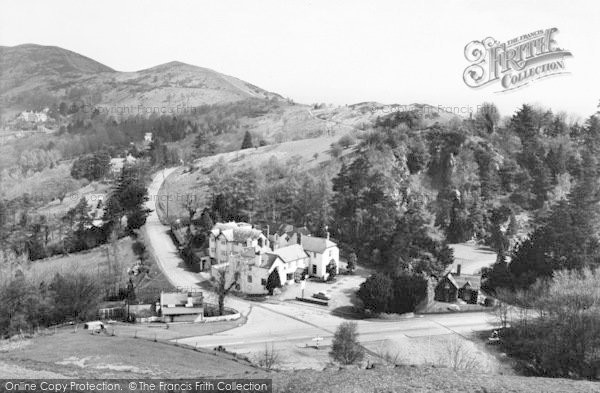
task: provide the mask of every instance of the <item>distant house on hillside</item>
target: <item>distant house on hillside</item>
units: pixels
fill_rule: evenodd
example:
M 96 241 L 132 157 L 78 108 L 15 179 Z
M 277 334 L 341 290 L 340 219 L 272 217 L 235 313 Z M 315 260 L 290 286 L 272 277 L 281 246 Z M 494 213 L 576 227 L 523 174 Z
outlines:
M 115 158 L 111 158 L 110 163 L 110 170 L 113 175 L 114 176 L 118 176 L 121 172 L 125 165 L 133 165 L 138 160 L 130 154 L 128 154 L 125 158 L 121 158 L 119 157 Z
M 17 117 L 17 121 L 20 121 L 30 123 L 42 123 L 48 121 L 48 108 L 47 108 L 43 110 L 45 111 L 40 112 L 36 112 L 32 111 L 31 112 L 25 111 L 20 113 Z
M 481 275 L 469 275 L 461 274 L 460 265 L 458 265 L 456 273 L 448 273 L 438 282 L 435 288 L 435 300 L 445 302 L 455 302 L 460 299 L 470 304 L 477 304 L 481 296 L 480 292 L 481 282 Z

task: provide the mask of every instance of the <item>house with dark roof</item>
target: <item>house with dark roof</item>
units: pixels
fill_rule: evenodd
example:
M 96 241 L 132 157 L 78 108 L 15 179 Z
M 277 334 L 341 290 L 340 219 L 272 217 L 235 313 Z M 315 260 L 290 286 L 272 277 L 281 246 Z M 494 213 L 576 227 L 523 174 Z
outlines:
M 480 275 L 471 275 L 461 274 L 460 265 L 457 265 L 457 271 L 454 273 L 448 273 L 440 279 L 435 288 L 435 294 L 434 299 L 438 301 L 447 302 L 455 302 L 460 299 L 470 304 L 477 304 L 480 297 L 481 277 Z

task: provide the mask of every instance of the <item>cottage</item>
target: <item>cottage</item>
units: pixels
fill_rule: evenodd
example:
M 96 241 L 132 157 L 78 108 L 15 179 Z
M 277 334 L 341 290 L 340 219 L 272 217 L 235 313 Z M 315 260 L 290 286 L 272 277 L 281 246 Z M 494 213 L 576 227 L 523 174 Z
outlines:
M 448 273 L 437 283 L 435 290 L 435 300 L 446 302 L 455 302 L 460 299 L 471 304 L 477 304 L 480 296 L 481 276 L 475 275 L 465 275 L 460 273 L 460 265 L 458 265 L 456 273 Z

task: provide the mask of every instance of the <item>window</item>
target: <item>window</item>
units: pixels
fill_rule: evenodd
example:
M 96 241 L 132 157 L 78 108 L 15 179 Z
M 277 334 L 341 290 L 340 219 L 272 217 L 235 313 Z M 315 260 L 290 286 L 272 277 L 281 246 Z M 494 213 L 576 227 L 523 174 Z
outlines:
M 317 272 L 317 267 L 318 266 L 314 265 L 312 267 L 312 274 L 315 274 L 316 276 Z
M 293 280 L 293 273 L 288 273 L 286 276 L 286 277 L 288 281 Z
M 261 284 L 262 286 L 266 286 L 267 284 L 267 280 L 265 279 L 261 279 Z
M 252 277 L 253 276 L 249 275 L 247 277 L 248 282 L 251 283 L 252 283 Z

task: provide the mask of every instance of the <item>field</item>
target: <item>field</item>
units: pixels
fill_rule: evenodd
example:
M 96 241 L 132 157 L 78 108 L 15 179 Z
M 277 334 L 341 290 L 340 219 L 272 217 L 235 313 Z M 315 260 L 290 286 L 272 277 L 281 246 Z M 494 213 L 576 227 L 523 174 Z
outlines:
M 216 377 L 241 375 L 261 371 L 242 361 L 237 361 L 226 356 L 218 356 L 209 351 L 204 352 L 145 339 L 137 339 L 106 334 L 93 334 L 80 328 L 76 331 L 71 327 L 61 329 L 55 334 L 33 338 L 29 343 L 18 349 L 3 353 L 0 365 L 0 374 L 4 378 L 15 378 L 23 375 L 18 374 L 24 370 L 34 371 L 35 375 L 39 375 L 38 370 L 51 370 L 55 374 L 66 377 L 91 378 L 146 378 L 150 377 L 175 378 L 206 376 Z
M 27 263 L 18 266 L 26 276 L 35 280 L 40 280 L 50 279 L 56 273 L 86 273 L 96 276 L 101 276 L 107 272 L 107 248 L 111 246 L 102 246 L 93 249 L 64 256 L 59 256 Z M 118 263 L 121 273 L 125 276 L 127 273 L 127 269 L 133 265 L 135 261 L 135 257 L 131 248 L 132 240 L 128 237 L 118 240 Z
M 64 256 L 58 256 L 46 259 L 23 263 L 19 265 L 10 264 L 0 269 L 1 274 L 11 277 L 18 268 L 29 278 L 37 282 L 48 281 L 57 273 L 61 274 L 72 273 L 83 273 L 97 278 L 98 282 L 102 282 L 108 272 L 107 251 L 110 250 L 112 263 L 116 270 L 115 274 L 116 280 L 114 284 L 124 285 L 128 277 L 127 270 L 138 261 L 131 248 L 132 242 L 131 238 L 127 237 L 121 239 L 117 242 L 118 256 L 115 261 L 111 244 L 105 245 L 89 250 Z M 149 292 L 172 287 L 151 258 L 148 262 L 150 271 L 147 276 L 134 281 L 137 289 Z

